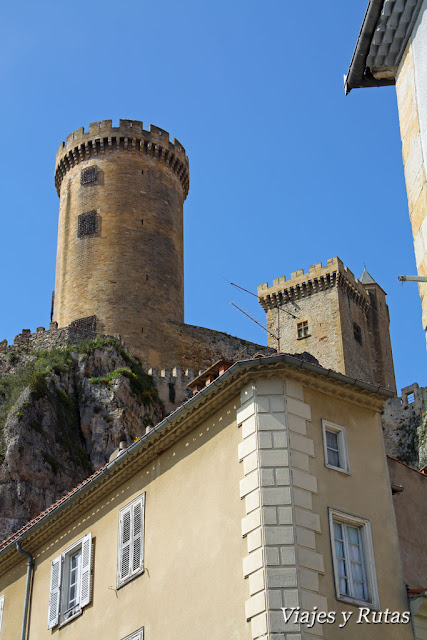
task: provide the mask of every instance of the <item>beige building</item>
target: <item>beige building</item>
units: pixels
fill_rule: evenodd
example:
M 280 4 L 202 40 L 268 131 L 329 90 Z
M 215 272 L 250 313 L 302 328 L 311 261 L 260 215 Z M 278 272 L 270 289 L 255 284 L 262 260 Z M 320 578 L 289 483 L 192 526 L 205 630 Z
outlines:
M 201 636 L 216 640 L 297 640 L 318 638 L 360 640 L 410 640 L 413 636 L 399 550 L 399 545 L 379 416 L 384 403 L 392 392 L 284 354 L 237 362 L 157 426 L 45 512 L 3 543 L 0 549 L 0 640 L 15 640 L 22 631 L 22 639 L 108 638 L 112 640 L 199 640 Z
M 396 84 L 402 146 L 402 150 L 409 209 L 413 235 L 417 270 L 419 277 L 427 277 L 427 192 L 425 160 L 427 149 L 427 0 L 369 0 L 368 6 L 347 76 L 345 80 L 346 94 L 355 88 Z M 422 302 L 422 320 L 424 329 L 427 330 L 427 282 L 420 282 L 418 286 Z

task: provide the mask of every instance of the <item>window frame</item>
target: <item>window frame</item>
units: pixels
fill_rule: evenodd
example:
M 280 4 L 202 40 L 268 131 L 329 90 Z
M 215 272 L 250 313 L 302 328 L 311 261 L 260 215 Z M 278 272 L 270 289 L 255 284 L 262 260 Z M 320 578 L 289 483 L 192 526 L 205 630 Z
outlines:
M 310 337 L 309 328 L 309 324 L 308 320 L 300 320 L 297 324 L 297 340 L 302 340 L 308 337 Z M 301 330 L 301 337 L 299 334 L 300 328 Z
M 81 614 L 82 610 L 80 606 L 81 594 L 82 553 L 82 538 L 68 548 L 61 554 L 62 566 L 60 605 L 59 620 L 59 627 Z M 71 559 L 79 553 L 79 561 L 77 575 L 77 580 L 78 596 L 76 604 L 70 607 L 70 595 Z M 73 612 L 65 618 L 69 611 Z
M 375 566 L 371 528 L 369 520 L 349 514 L 341 512 L 333 508 L 328 508 L 331 550 L 335 589 L 335 594 L 336 600 L 341 601 L 358 606 L 369 606 L 371 609 L 380 610 L 380 606 Z M 338 565 L 335 546 L 334 523 L 352 527 L 359 529 L 360 533 L 361 544 L 368 595 L 368 599 L 364 600 L 351 595 L 341 594 L 339 586 Z M 349 575 L 348 580 L 352 590 L 353 584 Z M 347 563 L 348 557 L 344 557 Z
M 99 237 L 100 234 L 101 222 L 98 210 L 94 209 L 92 210 L 86 211 L 78 215 L 77 222 L 77 238 L 79 239 L 89 237 Z
M 326 420 L 322 419 L 322 428 L 323 442 L 325 466 L 328 468 L 350 475 L 350 465 L 346 429 L 345 427 Z M 327 437 L 326 435 L 327 431 L 338 434 L 338 455 L 342 466 L 336 466 L 329 462 L 328 455 Z
M 85 186 L 95 184 L 99 181 L 99 170 L 98 165 L 94 164 L 86 167 L 81 170 L 80 177 L 80 182 L 81 186 Z
M 117 565 L 116 586 L 117 590 L 129 582 L 138 576 L 144 573 L 145 568 L 144 565 L 145 527 L 145 492 L 144 492 L 124 506 L 119 510 L 118 519 L 117 557 Z M 133 559 L 134 543 L 135 539 L 134 534 L 134 509 L 139 503 L 141 506 L 141 518 L 140 541 L 140 558 L 139 567 L 135 569 L 131 569 L 129 574 L 125 577 L 121 579 L 122 561 L 122 551 L 123 547 L 122 538 L 122 526 L 123 516 L 127 511 L 131 511 L 132 515 L 131 522 L 131 531 L 129 539 L 129 548 L 131 549 L 129 557 L 129 566 L 133 565 Z
M 56 627 L 60 628 L 82 614 L 84 607 L 90 603 L 92 595 L 92 562 L 93 558 L 92 547 L 92 534 L 88 533 L 70 545 L 58 556 L 51 561 L 51 576 L 49 592 L 48 623 L 48 630 Z M 69 598 L 71 567 L 70 560 L 80 551 L 78 578 L 78 601 L 73 607 L 69 607 Z

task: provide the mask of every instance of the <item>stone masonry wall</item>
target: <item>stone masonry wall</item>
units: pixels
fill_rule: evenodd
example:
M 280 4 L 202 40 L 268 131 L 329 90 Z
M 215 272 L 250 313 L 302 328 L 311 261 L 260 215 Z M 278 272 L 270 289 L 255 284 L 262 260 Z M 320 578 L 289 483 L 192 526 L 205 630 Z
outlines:
M 280 352 L 297 353 L 307 351 L 317 358 L 321 365 L 349 376 L 395 390 L 394 370 L 389 333 L 389 320 L 385 294 L 377 284 L 366 285 L 358 280 L 339 258 L 331 258 L 324 267 L 320 262 L 311 266 L 306 274 L 302 269 L 292 273 L 289 281 L 284 276 L 274 280 L 271 287 L 267 282 L 258 286 L 259 301 L 267 314 L 267 327 L 270 333 L 268 340 L 269 345 L 277 347 L 277 333 L 279 324 Z M 298 324 L 308 322 L 308 336 L 298 336 Z M 360 339 L 356 339 L 354 324 L 360 328 Z
M 316 532 L 320 533 L 320 516 L 313 511 L 312 497 L 317 491 L 317 478 L 309 473 L 309 460 L 314 454 L 314 443 L 307 435 L 306 421 L 311 419 L 311 408 L 304 401 L 302 385 L 291 380 L 265 379 L 247 385 L 241 392 L 241 407 L 237 413 L 237 420 L 242 432 L 242 441 L 239 446 L 239 459 L 243 464 L 244 479 L 240 482 L 240 494 L 245 503 L 247 516 L 242 520 L 242 536 L 246 538 L 248 555 L 243 559 L 243 573 L 249 582 L 250 597 L 246 604 L 246 618 L 251 621 L 252 638 L 259 640 L 298 640 L 323 637 L 323 627 L 317 623 L 309 630 L 303 625 L 285 622 L 281 607 L 297 607 L 310 612 L 315 606 L 321 611 L 328 611 L 327 599 L 319 593 L 319 575 L 324 573 L 324 557 L 316 551 Z
M 422 146 L 422 137 L 420 129 L 419 108 L 417 94 L 417 83 L 413 53 L 413 44 L 409 42 L 397 74 L 396 85 L 403 158 L 410 220 L 411 220 L 417 270 L 419 275 L 427 277 L 427 189 L 425 161 Z M 423 328 L 427 331 L 427 283 L 419 283 L 419 290 L 422 302 L 422 318 Z

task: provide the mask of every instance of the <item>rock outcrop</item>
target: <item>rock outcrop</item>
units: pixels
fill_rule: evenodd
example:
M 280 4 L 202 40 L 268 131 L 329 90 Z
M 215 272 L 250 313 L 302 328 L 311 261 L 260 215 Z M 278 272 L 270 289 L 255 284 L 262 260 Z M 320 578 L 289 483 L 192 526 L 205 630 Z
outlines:
M 120 342 L 112 338 L 99 338 L 95 340 L 85 340 L 77 344 L 35 351 L 23 346 L 8 353 L 0 362 L 0 539 L 4 538 L 34 517 L 105 463 L 123 439 L 129 445 L 162 419 L 164 410 L 151 378 L 143 371 L 139 361 L 131 357 Z
M 427 465 L 427 387 L 421 387 L 415 383 L 402 389 L 401 397 L 391 398 L 386 403 L 381 418 L 386 451 L 390 455 L 407 464 L 420 470 Z

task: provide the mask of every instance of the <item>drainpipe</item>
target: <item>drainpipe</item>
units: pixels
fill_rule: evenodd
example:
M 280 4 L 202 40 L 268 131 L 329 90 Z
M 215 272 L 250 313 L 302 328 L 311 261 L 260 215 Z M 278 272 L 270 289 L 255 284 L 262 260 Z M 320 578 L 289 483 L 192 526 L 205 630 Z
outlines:
M 34 559 L 32 555 L 28 552 L 22 549 L 19 541 L 16 541 L 16 547 L 17 551 L 21 554 L 27 556 L 27 575 L 25 596 L 23 618 L 22 625 L 21 640 L 25 640 L 26 636 L 26 632 L 29 600 L 32 572 L 34 565 Z

